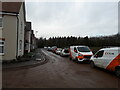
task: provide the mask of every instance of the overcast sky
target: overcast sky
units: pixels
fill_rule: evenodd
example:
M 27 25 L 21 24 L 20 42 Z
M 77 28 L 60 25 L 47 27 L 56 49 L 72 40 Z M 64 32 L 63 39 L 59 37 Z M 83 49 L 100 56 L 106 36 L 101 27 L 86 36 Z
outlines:
M 26 7 L 27 21 L 31 21 L 32 23 L 32 29 L 36 31 L 38 31 L 37 36 L 38 37 L 45 37 L 47 38 L 55 36 L 79 36 L 83 37 L 86 36 L 90 36 L 88 37 L 94 36 L 109 35 L 118 33 L 118 2 L 26 2 Z

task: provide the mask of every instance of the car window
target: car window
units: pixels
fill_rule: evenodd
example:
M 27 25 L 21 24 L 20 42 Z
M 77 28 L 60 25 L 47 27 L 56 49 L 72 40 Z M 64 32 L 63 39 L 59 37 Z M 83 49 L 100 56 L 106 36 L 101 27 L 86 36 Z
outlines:
M 103 50 L 101 51 L 100 51 L 93 56 L 95 57 L 102 57 L 104 52 L 104 50 Z
M 69 53 L 69 50 L 65 49 L 67 50 L 64 50 L 65 53 Z

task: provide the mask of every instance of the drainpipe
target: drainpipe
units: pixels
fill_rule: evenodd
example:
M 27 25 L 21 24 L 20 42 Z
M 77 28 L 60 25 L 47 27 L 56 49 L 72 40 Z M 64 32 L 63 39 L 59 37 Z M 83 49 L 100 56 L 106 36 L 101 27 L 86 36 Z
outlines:
M 19 21 L 18 14 L 16 15 L 17 19 L 17 41 L 16 54 L 16 60 L 18 57 L 18 42 L 19 30 Z

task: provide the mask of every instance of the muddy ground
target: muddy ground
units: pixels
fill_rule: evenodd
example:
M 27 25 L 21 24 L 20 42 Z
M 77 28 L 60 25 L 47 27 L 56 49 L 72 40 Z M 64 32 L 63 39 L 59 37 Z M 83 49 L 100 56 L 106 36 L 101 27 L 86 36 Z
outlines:
M 91 68 L 89 64 L 87 63 L 77 63 L 73 61 L 69 60 L 69 58 L 67 57 L 62 57 L 46 50 L 44 49 L 43 49 L 38 52 L 46 54 L 42 56 L 47 59 L 47 62 L 43 64 L 39 65 L 38 65 L 35 67 L 30 67 L 15 69 L 3 70 L 2 75 L 2 84 L 3 88 L 116 88 L 120 87 L 120 79 L 119 79 L 115 76 L 113 72 L 110 72 L 102 69 L 96 68 Z

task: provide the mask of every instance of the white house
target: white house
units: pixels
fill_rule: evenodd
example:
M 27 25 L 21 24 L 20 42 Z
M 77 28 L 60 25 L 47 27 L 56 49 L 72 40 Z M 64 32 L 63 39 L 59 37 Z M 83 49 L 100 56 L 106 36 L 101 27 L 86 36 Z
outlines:
M 0 59 L 3 60 L 12 60 L 17 58 L 18 57 L 23 55 L 24 53 L 24 39 L 25 25 L 26 21 L 25 12 L 25 3 L 23 2 L 2 2 L 2 10 L 0 10 Z

